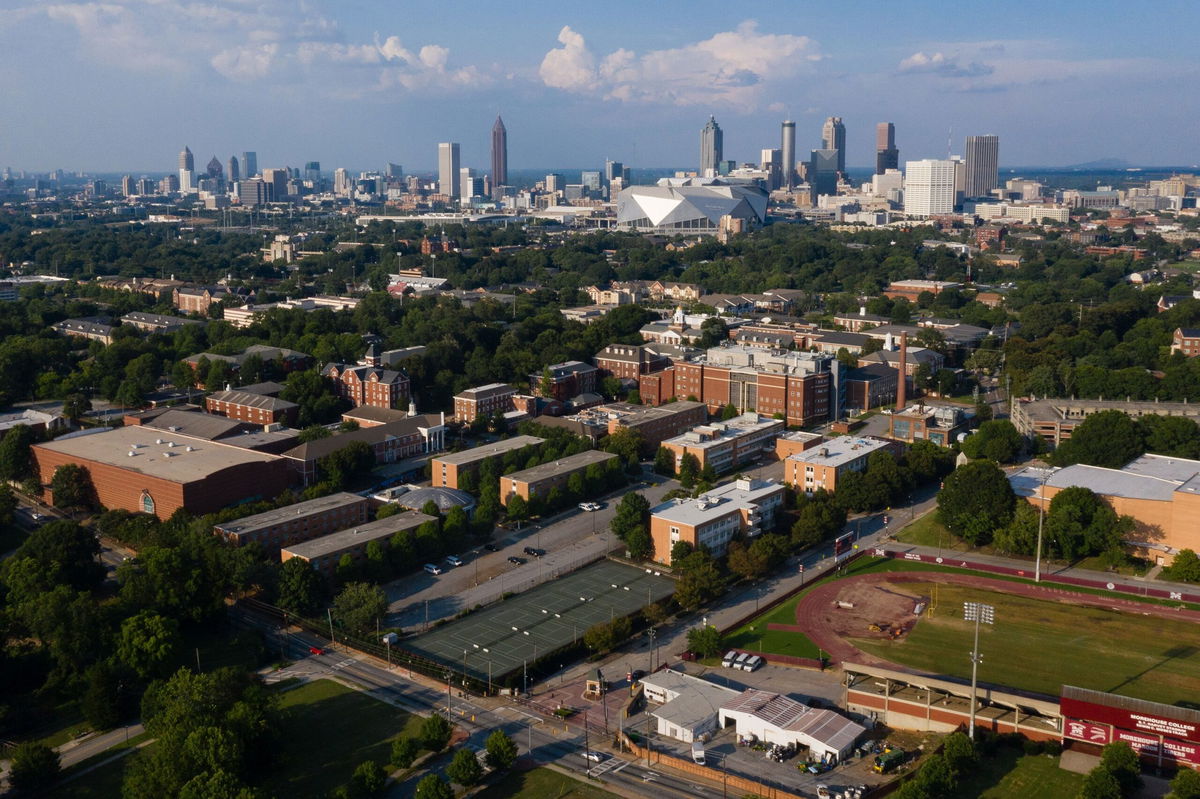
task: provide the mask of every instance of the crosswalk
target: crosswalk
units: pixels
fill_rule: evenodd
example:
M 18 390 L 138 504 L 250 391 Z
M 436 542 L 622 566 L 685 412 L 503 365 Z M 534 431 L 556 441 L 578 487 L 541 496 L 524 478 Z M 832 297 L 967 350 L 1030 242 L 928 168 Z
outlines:
M 596 777 L 609 772 L 616 773 L 631 765 L 631 761 L 611 757 L 589 769 L 587 773 L 589 776 Z

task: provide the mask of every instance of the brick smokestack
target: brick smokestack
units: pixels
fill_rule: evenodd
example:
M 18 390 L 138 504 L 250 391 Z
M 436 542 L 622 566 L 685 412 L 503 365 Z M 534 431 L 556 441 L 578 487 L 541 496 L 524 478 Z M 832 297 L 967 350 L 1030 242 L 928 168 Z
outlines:
M 907 361 L 907 332 L 902 332 L 900 340 L 897 396 L 896 409 L 902 411 L 906 403 L 906 385 L 907 379 L 906 375 Z

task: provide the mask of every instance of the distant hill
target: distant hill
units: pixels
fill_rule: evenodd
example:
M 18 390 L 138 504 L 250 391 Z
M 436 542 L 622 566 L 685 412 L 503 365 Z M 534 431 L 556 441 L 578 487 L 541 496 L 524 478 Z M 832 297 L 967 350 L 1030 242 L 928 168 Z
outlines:
M 1133 165 L 1124 159 L 1114 158 L 1104 158 L 1088 162 L 1076 164 L 1065 167 L 1069 169 L 1094 170 L 1125 169 Z

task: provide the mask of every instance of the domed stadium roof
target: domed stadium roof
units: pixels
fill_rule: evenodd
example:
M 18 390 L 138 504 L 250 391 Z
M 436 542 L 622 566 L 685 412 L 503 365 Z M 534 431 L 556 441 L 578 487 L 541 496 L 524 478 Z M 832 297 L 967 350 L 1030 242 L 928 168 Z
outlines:
M 432 501 L 438 506 L 440 512 L 445 513 L 456 506 L 468 511 L 474 508 L 476 503 L 474 497 L 465 491 L 447 487 L 422 487 L 407 492 L 401 495 L 394 500 L 397 504 L 407 508 L 419 511 L 427 502 Z

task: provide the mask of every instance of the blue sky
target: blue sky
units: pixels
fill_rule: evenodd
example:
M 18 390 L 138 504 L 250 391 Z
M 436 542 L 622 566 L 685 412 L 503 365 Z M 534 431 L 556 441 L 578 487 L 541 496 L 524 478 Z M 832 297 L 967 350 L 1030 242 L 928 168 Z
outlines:
M 1200 161 L 1200 58 L 1195 43 L 1200 4 L 1186 0 L 1148 4 L 1084 2 L 777 2 L 753 4 L 718 2 L 413 2 L 406 0 L 0 0 L 0 166 L 142 172 L 171 170 L 184 143 L 200 162 L 256 149 L 261 168 L 319 160 L 324 168 L 371 169 L 396 161 L 412 172 L 433 169 L 438 140 L 460 141 L 464 163 L 486 168 L 491 122 L 501 112 L 509 129 L 510 169 L 598 167 L 607 156 L 634 166 L 694 166 L 698 160 L 698 132 L 711 113 L 724 129 L 726 158 L 757 161 L 760 148 L 778 146 L 779 121 L 796 120 L 798 155 L 818 146 L 822 119 L 837 114 L 846 121 L 850 166 L 871 164 L 875 122 L 894 121 L 902 160 L 946 155 L 948 135 L 957 154 L 967 134 L 997 133 L 1005 165 L 1063 165 L 1116 156 L 1140 164 L 1190 164 Z

